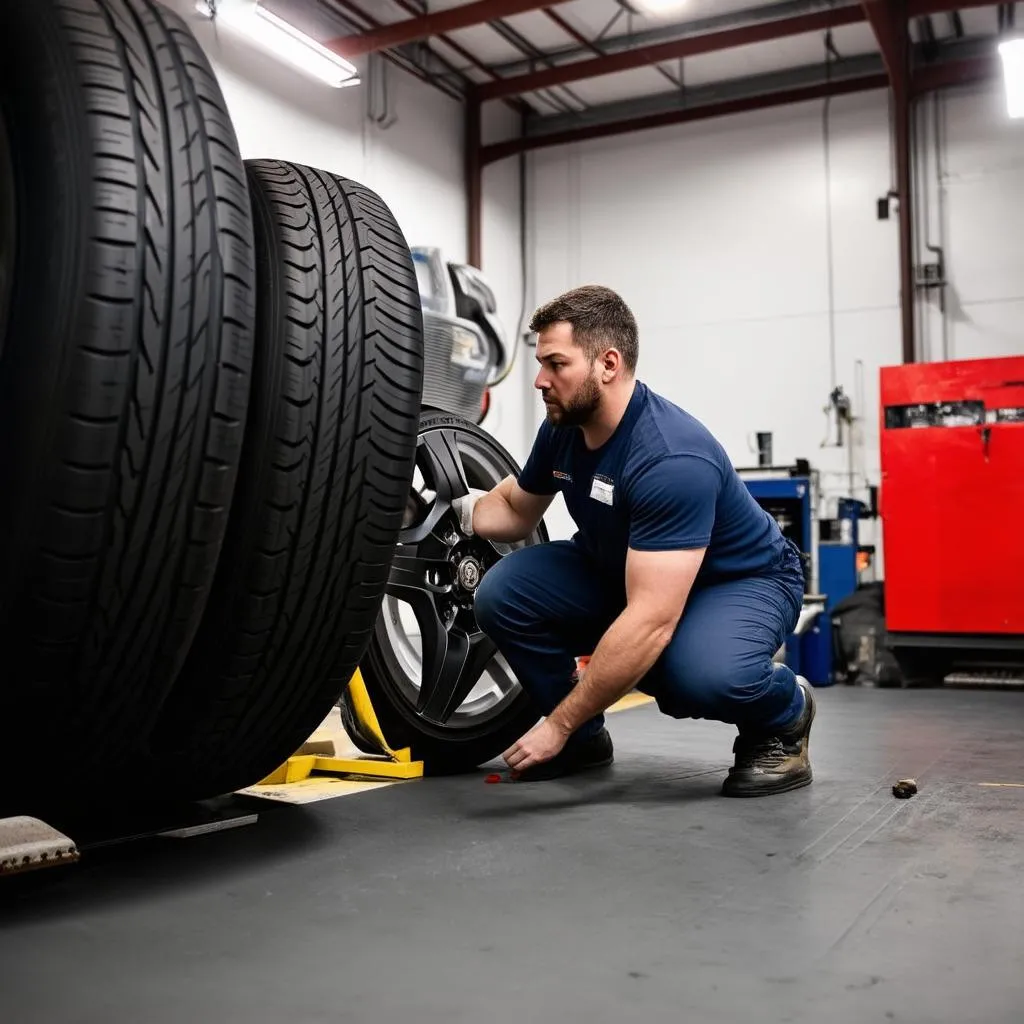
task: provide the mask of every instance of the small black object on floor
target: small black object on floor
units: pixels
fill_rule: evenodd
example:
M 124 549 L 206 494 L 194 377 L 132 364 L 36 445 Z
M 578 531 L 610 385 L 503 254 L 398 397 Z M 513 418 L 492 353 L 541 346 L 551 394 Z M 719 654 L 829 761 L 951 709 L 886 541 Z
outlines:
M 187 841 L 142 841 L 99 853 L 78 866 L 37 874 L 32 885 L 0 885 L 0 1020 L 29 1024 L 65 1020 L 83 1024 L 179 1024 L 183 1021 L 309 1024 L 406 1020 L 414 1024 L 503 1024 L 528 1020 L 617 1024 L 628 1016 L 647 1022 L 882 1022 L 1019 1024 L 1024 1017 L 1024 757 L 1024 694 L 999 692 L 838 689 L 822 691 L 810 748 L 816 782 L 791 794 L 738 802 L 718 795 L 731 755 L 732 732 L 718 723 L 671 721 L 651 706 L 609 717 L 617 763 L 591 774 L 527 786 L 487 786 L 484 771 L 469 777 L 431 779 L 303 807 L 266 806 L 255 826 Z M 911 800 L 895 800 L 891 787 L 912 778 L 920 790 Z

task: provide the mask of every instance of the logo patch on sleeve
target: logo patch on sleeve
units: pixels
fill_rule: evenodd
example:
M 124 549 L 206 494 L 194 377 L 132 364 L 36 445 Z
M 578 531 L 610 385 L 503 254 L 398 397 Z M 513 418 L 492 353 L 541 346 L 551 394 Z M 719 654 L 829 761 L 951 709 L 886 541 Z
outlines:
M 570 483 L 572 482 L 572 476 L 568 473 L 556 469 L 552 471 L 552 476 L 556 479 Z

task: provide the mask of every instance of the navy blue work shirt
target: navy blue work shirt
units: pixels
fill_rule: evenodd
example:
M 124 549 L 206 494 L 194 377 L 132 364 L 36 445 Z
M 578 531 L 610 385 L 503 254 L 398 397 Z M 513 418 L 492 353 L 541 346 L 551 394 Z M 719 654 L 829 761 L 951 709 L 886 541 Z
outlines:
M 612 436 L 598 449 L 588 450 L 580 427 L 560 427 L 544 421 L 517 482 L 526 491 L 543 496 L 561 492 L 578 531 L 573 540 L 621 583 L 628 548 L 644 551 L 707 548 L 697 586 L 742 576 L 770 573 L 793 561 L 794 554 L 775 520 L 757 504 L 735 470 L 723 447 L 699 420 L 638 381 L 624 415 Z

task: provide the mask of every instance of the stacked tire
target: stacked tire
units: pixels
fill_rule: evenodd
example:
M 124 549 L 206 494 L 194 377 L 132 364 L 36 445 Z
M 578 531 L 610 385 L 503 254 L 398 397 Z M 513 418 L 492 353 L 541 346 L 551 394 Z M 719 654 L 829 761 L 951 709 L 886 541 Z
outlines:
M 0 813 L 123 802 L 134 786 L 175 799 L 210 796 L 253 783 L 291 754 L 337 702 L 373 636 L 414 473 L 423 375 L 423 332 L 416 277 L 406 241 L 383 201 L 358 183 L 296 164 L 243 160 L 216 78 L 185 22 L 153 0 L 35 0 L 0 6 L 0 666 Z

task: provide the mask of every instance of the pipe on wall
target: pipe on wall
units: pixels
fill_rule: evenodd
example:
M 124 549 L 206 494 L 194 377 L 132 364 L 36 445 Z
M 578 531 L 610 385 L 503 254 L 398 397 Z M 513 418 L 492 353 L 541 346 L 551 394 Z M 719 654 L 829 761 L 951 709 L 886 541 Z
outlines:
M 897 176 L 896 189 L 899 196 L 899 248 L 902 362 L 911 363 L 917 362 L 915 326 L 915 313 L 916 293 L 914 269 L 914 241 L 911 148 L 910 140 L 912 111 L 909 90 L 904 83 L 903 87 L 893 90 L 893 112 L 896 152 Z
M 465 130 L 464 134 L 466 191 L 467 197 L 467 262 L 478 269 L 482 269 L 482 230 L 483 172 L 481 127 L 482 104 L 475 92 L 467 97 L 465 108 Z

